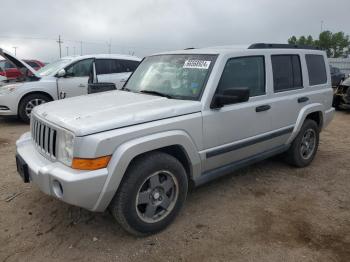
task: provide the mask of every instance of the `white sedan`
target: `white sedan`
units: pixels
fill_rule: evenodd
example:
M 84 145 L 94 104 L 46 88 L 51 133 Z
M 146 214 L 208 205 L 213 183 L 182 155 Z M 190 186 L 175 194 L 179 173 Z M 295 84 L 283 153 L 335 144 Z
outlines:
M 66 57 L 56 61 L 36 71 L 23 61 L 15 57 L 4 50 L 0 49 L 0 55 L 13 64 L 22 72 L 23 77 L 17 81 L 0 87 L 0 115 L 18 115 L 24 122 L 29 122 L 32 109 L 36 106 L 50 101 L 88 94 L 88 83 L 92 82 L 112 83 L 117 90 L 121 88 L 138 65 L 141 59 L 137 57 L 124 55 L 101 54 L 97 55 L 89 55 L 73 57 Z

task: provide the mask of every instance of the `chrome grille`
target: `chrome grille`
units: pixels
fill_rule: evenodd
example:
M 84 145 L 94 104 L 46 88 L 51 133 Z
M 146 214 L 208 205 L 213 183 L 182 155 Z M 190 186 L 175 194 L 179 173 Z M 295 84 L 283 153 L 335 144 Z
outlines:
M 32 117 L 31 122 L 31 130 L 32 138 L 35 144 L 40 152 L 43 153 L 52 158 L 56 158 L 56 145 L 57 131 L 51 127 L 40 121 L 34 117 Z

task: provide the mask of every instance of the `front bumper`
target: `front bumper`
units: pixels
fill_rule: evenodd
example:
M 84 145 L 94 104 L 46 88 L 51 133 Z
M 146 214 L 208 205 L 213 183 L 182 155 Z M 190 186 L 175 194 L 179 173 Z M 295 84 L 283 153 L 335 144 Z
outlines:
M 0 95 L 0 115 L 17 115 L 17 109 L 15 105 L 16 105 L 13 98 L 8 95 Z
M 75 170 L 59 162 L 53 162 L 41 155 L 33 143 L 31 138 L 30 133 L 24 133 L 16 143 L 17 153 L 25 162 L 28 166 L 29 177 L 30 181 L 39 187 L 42 192 L 55 197 L 64 202 L 93 211 L 100 211 L 97 204 L 108 174 L 108 170 L 106 168 L 93 171 L 85 171 Z

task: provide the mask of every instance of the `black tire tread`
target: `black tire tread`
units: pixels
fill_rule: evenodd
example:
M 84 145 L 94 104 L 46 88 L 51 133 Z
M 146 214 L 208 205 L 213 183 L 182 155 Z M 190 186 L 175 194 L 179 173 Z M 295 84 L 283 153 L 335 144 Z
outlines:
M 144 170 L 146 165 L 157 163 L 167 163 L 171 162 L 180 167 L 186 176 L 185 170 L 179 160 L 172 156 L 168 154 L 161 152 L 156 152 L 146 154 L 133 160 L 131 164 L 128 168 L 125 174 L 116 194 L 109 205 L 109 209 L 113 216 L 124 230 L 136 236 L 145 236 L 153 233 L 152 232 L 146 233 L 141 232 L 134 229 L 128 222 L 124 212 L 123 208 L 129 196 L 131 190 L 134 189 L 136 183 L 139 177 L 137 174 L 139 174 Z M 183 203 L 186 197 L 185 195 Z M 187 192 L 187 187 L 185 191 Z M 188 187 L 188 180 L 187 185 Z
M 286 153 L 286 161 L 291 165 L 299 168 L 308 166 L 313 160 L 316 154 L 318 149 L 319 139 L 319 128 L 317 124 L 314 120 L 310 119 L 306 119 L 303 124 L 303 125 L 300 130 L 299 133 L 293 141 L 290 147 Z M 316 134 L 316 147 L 314 152 L 312 156 L 307 160 L 301 159 L 299 152 L 299 146 L 301 141 L 300 141 L 304 133 L 307 128 L 312 128 L 315 130 Z
M 52 100 L 49 96 L 44 94 L 38 93 L 32 93 L 34 94 L 30 94 L 26 95 L 22 98 L 18 107 L 18 116 L 23 122 L 28 123 L 30 122 L 30 120 L 27 116 L 24 110 L 25 110 L 25 106 L 27 103 L 29 101 L 36 98 L 44 99 L 48 102 Z

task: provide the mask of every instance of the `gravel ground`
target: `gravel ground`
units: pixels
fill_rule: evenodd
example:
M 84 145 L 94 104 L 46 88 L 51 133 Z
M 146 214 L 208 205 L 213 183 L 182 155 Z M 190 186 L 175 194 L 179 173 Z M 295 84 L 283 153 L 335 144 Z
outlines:
M 43 194 L 34 185 L 22 183 L 16 172 L 14 157 L 15 151 L 15 140 L 29 127 L 12 118 L 0 118 L 0 261 L 191 261 L 341 261 L 345 262 L 350 261 L 350 188 L 350 114 L 345 112 L 337 112 L 336 117 L 328 128 L 322 132 L 319 151 L 312 165 L 303 169 L 295 169 L 283 163 L 277 158 L 271 159 L 242 170 L 194 190 L 190 193 L 184 208 L 173 224 L 162 233 L 145 238 L 136 238 L 125 233 L 113 219 L 109 213 L 92 213 L 66 204 Z

